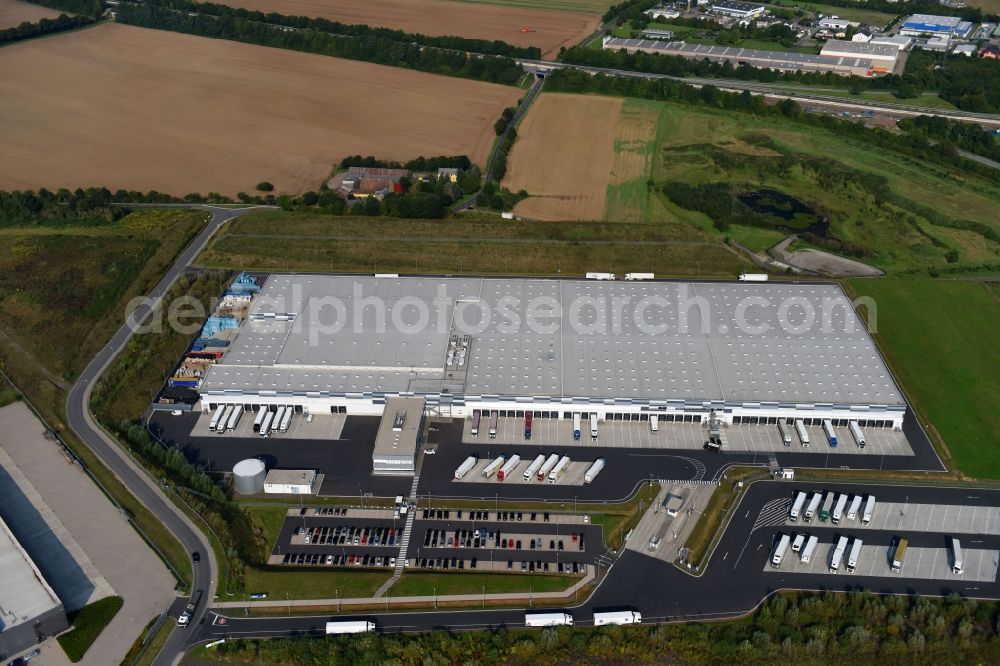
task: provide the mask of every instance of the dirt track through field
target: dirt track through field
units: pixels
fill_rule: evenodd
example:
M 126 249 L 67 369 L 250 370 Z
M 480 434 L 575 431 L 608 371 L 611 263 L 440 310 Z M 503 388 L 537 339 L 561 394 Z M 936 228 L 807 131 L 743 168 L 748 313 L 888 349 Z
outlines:
M 337 161 L 346 155 L 361 154 L 402 161 L 419 156 L 466 154 L 483 165 L 494 137 L 492 126 L 503 108 L 515 104 L 520 89 L 347 60 L 114 24 L 0 48 L 0 132 L 5 137 L 0 170 L 0 190 L 92 186 L 169 192 L 173 194 L 252 191 L 259 181 L 270 180 L 280 192 L 300 192 L 316 188 Z
M 542 49 L 544 57 L 556 54 L 561 46 L 571 47 L 595 31 L 600 22 L 600 15 L 592 14 L 458 2 L 446 0 L 369 0 L 361 3 L 356 0 L 289 0 L 285 2 L 270 0 L 230 0 L 224 4 L 265 12 L 277 12 L 287 15 L 321 17 L 349 24 L 363 24 L 434 36 L 450 35 L 487 40 L 498 40 L 517 46 L 536 46 Z M 535 32 L 521 32 L 526 26 Z
M 533 196 L 518 203 L 514 210 L 517 215 L 540 220 L 601 220 L 604 212 L 607 188 L 614 156 L 614 143 L 623 101 L 619 98 L 561 94 L 541 94 L 518 129 L 518 138 L 510 155 L 508 171 L 502 184 L 513 191 L 524 189 Z
M 43 18 L 53 19 L 59 16 L 61 12 L 37 5 L 17 0 L 0 0 L 0 29 L 15 27 L 24 22 L 36 23 Z

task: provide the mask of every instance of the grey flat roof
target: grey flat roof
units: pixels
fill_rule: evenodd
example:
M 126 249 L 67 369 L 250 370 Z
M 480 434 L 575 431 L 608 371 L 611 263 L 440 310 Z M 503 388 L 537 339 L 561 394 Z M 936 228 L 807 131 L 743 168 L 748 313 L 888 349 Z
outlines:
M 314 482 L 317 474 L 316 470 L 273 469 L 267 472 L 264 482 L 265 484 L 286 485 L 307 485 L 311 486 Z
M 28 622 L 49 611 L 59 607 L 61 603 L 2 519 L 0 519 L 0 631 Z
M 894 46 L 882 44 L 874 44 L 866 42 L 855 42 L 847 40 L 828 40 L 821 51 L 821 56 L 828 57 L 837 57 L 829 54 L 836 53 L 840 54 L 845 53 L 862 57 L 889 58 L 897 58 L 899 54 L 898 49 Z
M 397 466 L 401 465 L 413 467 L 420 425 L 422 421 L 425 402 L 424 398 L 410 397 L 388 397 L 377 434 L 372 459 L 377 467 L 381 465 Z M 401 418 L 401 426 L 397 427 Z
M 202 391 L 260 394 L 448 393 L 452 395 L 661 400 L 715 400 L 803 404 L 900 405 L 905 403 L 864 327 L 839 286 L 826 284 L 641 282 L 512 278 L 461 278 L 272 275 L 252 308 L 261 317 L 272 311 L 296 313 L 294 322 L 245 321 L 226 355 L 203 380 Z M 353 318 L 355 290 L 361 298 L 380 297 L 387 308 L 398 307 L 397 326 L 389 313 L 382 329 L 371 302 Z M 470 343 L 464 365 L 445 367 L 449 346 L 456 335 L 469 335 Z M 332 297 L 343 298 L 345 325 L 336 332 L 320 332 L 319 326 L 332 324 Z M 419 317 L 412 296 L 427 307 L 428 326 L 417 327 Z M 528 326 L 529 308 L 558 316 L 535 318 L 545 326 Z M 481 308 L 494 313 L 492 321 L 476 329 Z M 807 325 L 807 311 L 813 312 L 813 325 Z M 507 314 L 521 323 L 511 327 Z

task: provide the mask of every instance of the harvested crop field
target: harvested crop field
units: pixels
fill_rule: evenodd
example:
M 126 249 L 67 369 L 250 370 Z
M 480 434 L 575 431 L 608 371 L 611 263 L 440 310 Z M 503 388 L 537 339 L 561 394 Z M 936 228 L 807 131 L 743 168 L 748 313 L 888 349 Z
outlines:
M 4 160 L 0 161 L 0 189 L 50 188 L 100 185 L 115 189 L 156 190 L 173 194 L 250 191 L 262 180 L 271 181 L 279 192 L 300 192 L 315 188 L 343 156 L 361 154 L 402 161 L 419 156 L 468 154 L 476 163 L 484 164 L 494 137 L 492 127 L 504 107 L 515 104 L 520 89 L 378 65 L 115 24 L 106 24 L 87 30 L 16 44 L 0 49 L 0 131 L 5 137 Z
M 604 218 L 611 221 L 632 222 L 644 222 L 648 191 L 647 182 L 650 175 L 653 155 L 657 139 L 657 127 L 663 105 L 655 102 L 627 98 L 624 103 L 616 132 L 613 163 L 610 174 Z
M 293 0 L 277 3 L 272 0 L 231 0 L 226 4 L 258 11 L 325 18 L 348 24 L 363 24 L 434 36 L 452 36 L 489 40 L 498 40 L 520 47 L 537 46 L 546 57 L 556 54 L 561 46 L 571 47 L 595 31 L 600 23 L 599 14 L 512 7 L 499 4 L 480 4 L 460 3 L 447 0 L 374 0 L 362 3 L 351 0 Z M 530 27 L 535 32 L 521 32 L 524 27 Z
M 615 139 L 623 102 L 621 98 L 566 94 L 541 94 L 518 129 L 518 138 L 510 154 L 508 170 L 503 185 L 514 191 L 524 189 L 532 196 L 518 203 L 513 211 L 518 215 L 539 220 L 599 220 L 603 218 L 610 173 L 614 160 Z
M 59 16 L 60 12 L 34 4 L 17 0 L 0 0 L 0 29 L 4 29 L 17 26 L 24 22 L 36 23 L 43 18 L 53 19 Z

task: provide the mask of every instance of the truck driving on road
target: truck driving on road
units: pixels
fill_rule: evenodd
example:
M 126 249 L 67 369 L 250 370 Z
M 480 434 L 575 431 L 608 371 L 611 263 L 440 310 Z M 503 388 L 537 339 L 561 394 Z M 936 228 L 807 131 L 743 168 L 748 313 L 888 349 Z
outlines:
M 570 614 L 562 612 L 549 612 L 545 613 L 525 613 L 525 626 L 530 627 L 573 626 L 573 619 Z
M 806 495 L 804 492 L 798 492 L 795 497 L 791 506 L 789 516 L 789 520 L 793 522 L 797 521 L 800 514 L 805 503 Z
M 781 534 L 779 539 L 774 548 L 771 561 L 772 567 L 776 568 L 780 567 L 783 558 L 790 544 L 790 537 L 786 534 Z
M 636 611 L 615 611 L 611 612 L 594 612 L 594 626 L 637 624 L 641 623 L 641 614 Z
M 374 631 L 375 627 L 375 623 L 370 621 L 335 621 L 326 623 L 326 635 L 337 634 L 346 634 L 365 633 Z
M 203 590 L 196 590 L 192 595 L 188 603 L 185 608 L 180 614 L 177 621 L 177 626 L 184 628 L 189 626 L 192 615 L 195 611 L 203 595 Z

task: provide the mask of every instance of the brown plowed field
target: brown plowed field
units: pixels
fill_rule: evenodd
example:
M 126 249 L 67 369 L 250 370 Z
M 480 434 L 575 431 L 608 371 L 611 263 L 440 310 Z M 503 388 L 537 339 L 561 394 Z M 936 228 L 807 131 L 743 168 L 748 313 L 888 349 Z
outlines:
M 514 192 L 523 189 L 533 195 L 518 203 L 514 210 L 517 215 L 540 220 L 599 220 L 603 218 L 608 184 L 614 157 L 614 143 L 623 100 L 618 98 L 563 94 L 541 94 L 518 129 L 518 137 L 511 152 L 508 169 L 502 184 Z
M 270 180 L 280 192 L 299 192 L 316 188 L 337 161 L 346 155 L 361 154 L 402 161 L 418 156 L 466 154 L 483 165 L 495 136 L 491 127 L 504 107 L 516 104 L 520 89 L 372 64 L 108 23 L 88 30 L 10 45 L 0 50 L 0 134 L 4 136 L 0 173 L 0 190 L 89 186 L 163 191 L 174 194 L 251 191 L 261 180 Z
M 454 35 L 469 38 L 503 41 L 516 46 L 538 46 L 546 57 L 557 53 L 561 46 L 572 46 L 591 34 L 600 23 L 600 15 L 592 14 L 437 0 L 289 0 L 285 2 L 270 0 L 230 0 L 224 4 L 265 12 L 276 12 L 287 15 L 321 17 L 349 24 L 363 24 L 434 36 Z M 525 26 L 536 31 L 527 33 L 521 31 Z
M 41 6 L 17 0 L 0 0 L 0 30 L 17 26 L 24 22 L 36 23 L 43 18 L 53 19 L 59 16 L 60 12 Z

